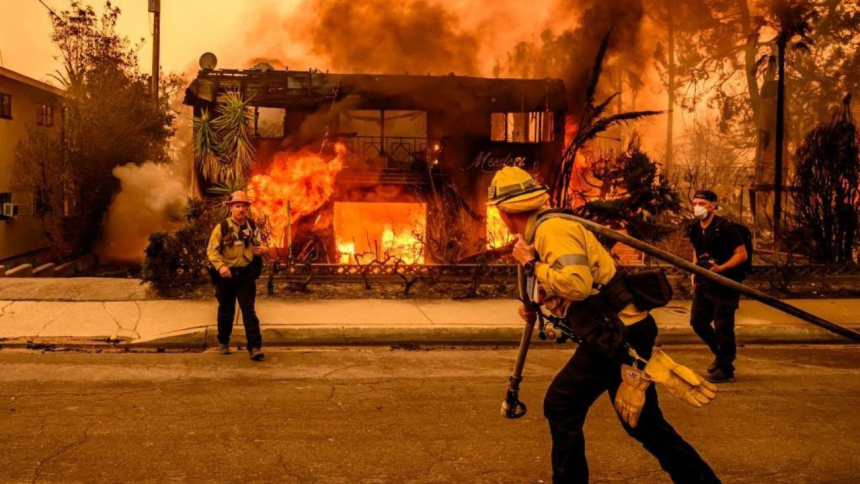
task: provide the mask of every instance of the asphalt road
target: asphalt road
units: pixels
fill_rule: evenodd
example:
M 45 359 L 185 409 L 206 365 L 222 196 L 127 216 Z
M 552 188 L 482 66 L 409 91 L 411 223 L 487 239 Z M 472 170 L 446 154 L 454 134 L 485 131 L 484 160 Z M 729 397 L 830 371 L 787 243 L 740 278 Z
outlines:
M 0 351 L 0 483 L 188 482 L 371 483 L 549 483 L 549 433 L 541 408 L 543 394 L 554 373 L 571 354 L 571 348 L 534 350 L 528 359 L 522 397 L 532 410 L 521 420 L 507 421 L 498 414 L 515 352 L 511 350 L 436 350 L 342 349 L 269 352 L 268 361 L 253 365 L 243 353 L 225 357 L 214 352 L 175 354 L 43 353 L 7 349 Z M 742 348 L 737 383 L 722 386 L 717 400 L 704 410 L 688 408 L 661 389 L 660 398 L 667 417 L 715 469 L 725 483 L 857 483 L 860 479 L 860 348 L 830 347 Z M 594 406 L 585 427 L 593 483 L 669 483 L 653 458 L 623 432 L 606 397 Z M 710 361 L 698 347 L 671 347 L 667 349 L 674 358 L 700 370 Z

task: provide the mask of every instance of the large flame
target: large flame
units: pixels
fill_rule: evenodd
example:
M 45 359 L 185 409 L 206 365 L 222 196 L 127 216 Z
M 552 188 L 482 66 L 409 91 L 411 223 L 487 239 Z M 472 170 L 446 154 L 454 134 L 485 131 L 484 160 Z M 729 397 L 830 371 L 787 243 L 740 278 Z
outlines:
M 425 233 L 426 221 L 426 205 L 416 203 L 372 203 L 336 202 L 334 206 L 334 227 L 340 264 L 366 264 L 376 261 L 392 264 L 398 261 L 408 264 L 422 264 L 424 260 L 424 248 L 422 240 Z
M 285 233 L 288 218 L 287 205 L 289 201 L 291 222 L 295 223 L 298 218 L 316 211 L 329 199 L 334 191 L 335 178 L 344 166 L 344 157 L 347 151 L 343 144 L 337 143 L 335 147 L 335 157 L 329 160 L 317 153 L 310 151 L 303 151 L 295 153 L 280 152 L 275 155 L 267 173 L 253 176 L 248 185 L 249 196 L 254 200 L 254 209 L 268 218 L 271 223 L 276 245 L 280 245 Z

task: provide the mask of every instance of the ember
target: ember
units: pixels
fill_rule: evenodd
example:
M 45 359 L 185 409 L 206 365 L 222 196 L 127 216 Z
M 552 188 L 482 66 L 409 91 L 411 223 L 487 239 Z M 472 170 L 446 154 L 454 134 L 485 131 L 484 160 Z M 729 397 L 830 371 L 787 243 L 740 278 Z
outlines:
M 328 161 L 320 154 L 310 151 L 294 153 L 280 152 L 275 155 L 267 173 L 252 176 L 247 189 L 254 200 L 254 208 L 269 220 L 274 234 L 278 237 L 277 243 L 280 243 L 285 234 L 288 215 L 286 209 L 289 201 L 291 222 L 295 223 L 298 218 L 312 213 L 321 207 L 331 196 L 334 191 L 335 179 L 344 166 L 345 147 L 339 143 L 335 145 L 336 156 Z

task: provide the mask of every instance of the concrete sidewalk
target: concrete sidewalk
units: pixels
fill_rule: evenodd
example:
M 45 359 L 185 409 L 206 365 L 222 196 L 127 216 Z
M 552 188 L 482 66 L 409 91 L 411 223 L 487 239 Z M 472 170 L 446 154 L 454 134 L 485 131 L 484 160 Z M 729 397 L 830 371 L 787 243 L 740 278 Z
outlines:
M 262 325 L 264 341 L 266 346 L 437 344 L 516 344 L 521 336 L 523 324 L 516 312 L 519 303 L 514 300 L 321 300 L 307 301 L 260 299 L 257 306 Z M 72 346 L 115 343 L 123 346 L 200 348 L 215 345 L 215 329 L 216 301 L 141 299 L 112 301 L 0 300 L 0 345 L 13 346 L 52 344 Z M 743 300 L 738 314 L 737 331 L 740 343 L 789 343 L 810 342 L 849 343 L 845 339 L 756 302 Z M 666 344 L 700 342 L 688 325 L 690 301 L 677 301 L 654 312 L 661 332 L 659 341 Z M 792 300 L 792 304 L 834 322 L 860 330 L 860 299 L 846 300 Z M 234 334 L 234 342 L 241 345 L 244 340 L 240 320 Z

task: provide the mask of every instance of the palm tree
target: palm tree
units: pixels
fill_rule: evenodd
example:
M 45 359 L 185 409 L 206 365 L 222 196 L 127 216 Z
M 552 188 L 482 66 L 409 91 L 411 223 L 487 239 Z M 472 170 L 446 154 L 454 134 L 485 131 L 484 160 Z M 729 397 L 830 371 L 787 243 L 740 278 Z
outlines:
M 620 93 L 616 92 L 596 106 L 594 105 L 596 92 L 602 70 L 604 58 L 607 52 L 611 35 L 611 31 L 604 36 L 597 54 L 590 79 L 585 91 L 585 106 L 575 135 L 571 142 L 565 149 L 562 155 L 560 170 L 560 176 L 556 178 L 553 188 L 551 202 L 554 207 L 570 208 L 572 201 L 570 190 L 570 183 L 575 173 L 574 168 L 577 153 L 586 143 L 611 127 L 619 124 L 637 120 L 646 117 L 661 114 L 661 111 L 646 111 L 624 112 L 608 116 L 602 116 L 610 104 Z
M 254 165 L 254 150 L 251 140 L 251 136 L 253 128 L 253 117 L 248 106 L 250 99 L 245 100 L 240 93 L 230 92 L 225 97 L 224 101 L 219 104 L 218 110 L 218 117 L 212 121 L 213 126 L 220 136 L 221 140 L 218 146 L 218 150 L 221 154 L 222 159 L 227 161 L 229 168 L 222 173 L 225 179 L 235 180 L 244 177 Z
M 778 35 L 771 41 L 776 45 L 777 51 L 776 60 L 778 72 L 775 147 L 774 180 L 773 237 L 773 254 L 776 261 L 778 253 L 778 243 L 781 239 L 782 200 L 783 180 L 783 168 L 785 129 L 785 73 L 786 51 L 790 43 L 793 50 L 808 51 L 813 42 L 810 36 L 812 29 L 812 24 L 819 16 L 809 0 L 775 0 L 771 6 L 772 26 Z M 773 56 L 769 60 L 772 66 Z
M 234 183 L 245 178 L 253 167 L 254 161 L 254 149 L 251 140 L 253 118 L 248 107 L 250 100 L 245 100 L 239 93 L 231 92 L 225 95 L 224 99 L 216 109 L 217 116 L 213 119 L 208 111 L 203 111 L 201 115 L 193 119 L 194 131 L 194 158 L 198 168 L 203 176 L 214 183 Z

